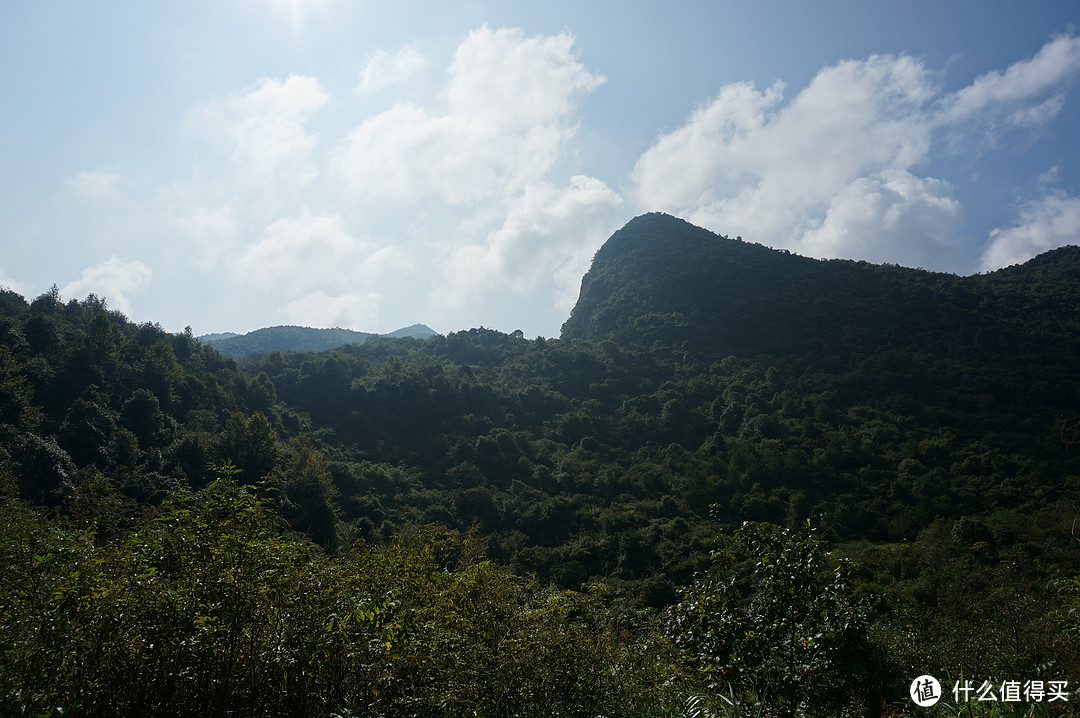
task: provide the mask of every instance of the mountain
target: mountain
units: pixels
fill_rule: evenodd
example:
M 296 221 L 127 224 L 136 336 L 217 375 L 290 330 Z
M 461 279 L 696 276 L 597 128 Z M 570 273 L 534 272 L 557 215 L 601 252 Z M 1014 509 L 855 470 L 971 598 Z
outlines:
M 971 277 L 848 260 L 817 260 L 715 234 L 669 215 L 655 213 L 637 217 L 610 237 L 596 254 L 591 268 L 583 278 L 579 299 L 562 329 L 563 338 L 610 339 L 643 345 L 659 340 L 705 355 L 833 357 L 890 348 L 911 350 L 1004 347 L 1020 339 L 1045 343 L 1050 338 L 1075 345 L 1080 321 L 1080 247 L 1066 247 L 1049 252 L 1023 265 Z
M 231 332 L 224 332 L 222 333 L 216 333 L 200 336 L 199 339 L 204 343 L 211 343 L 239 336 L 237 333 Z
M 362 344 L 376 337 L 427 339 L 438 334 L 423 324 L 415 324 L 384 335 L 337 328 L 321 329 L 293 326 L 279 326 L 260 329 L 241 335 L 230 333 L 207 335 L 198 338 L 213 347 L 223 355 L 239 360 L 275 351 L 290 352 L 324 351 L 352 344 Z
M 232 711 L 262 715 L 372 712 L 372 685 L 387 686 L 385 715 L 460 714 L 480 695 L 506 696 L 484 715 L 644 714 L 636 711 L 520 706 L 521 696 L 543 696 L 590 666 L 600 671 L 582 690 L 617 684 L 609 676 L 641 676 L 640 695 L 652 700 L 661 688 L 700 697 L 720 680 L 729 695 L 745 696 L 794 672 L 772 656 L 797 646 L 814 652 L 802 673 L 835 678 L 841 664 L 860 682 L 836 681 L 849 700 L 902 711 L 913 675 L 1020 675 L 1047 664 L 1054 679 L 1080 674 L 1080 553 L 1076 548 L 1080 475 L 1080 249 L 1067 246 L 993 273 L 968 277 L 863 262 L 815 260 L 717 235 L 670 216 L 653 214 L 632 220 L 598 251 L 560 339 L 536 339 L 479 328 L 418 341 L 378 340 L 320 352 L 287 351 L 373 335 L 279 326 L 217 343 L 251 340 L 259 354 L 238 365 L 205 341 L 130 321 L 95 297 L 63 303 L 54 291 L 31 300 L 0 289 L 0 695 L 32 716 L 76 701 L 85 713 L 128 714 L 159 692 L 167 697 L 153 715 L 218 712 L 225 681 L 252 681 Z M 364 701 L 297 713 L 302 695 L 251 712 L 248 696 L 277 696 L 300 685 Z M 473 677 L 460 709 L 446 706 L 446 685 L 427 670 L 448 655 L 445 665 Z M 578 668 L 558 662 L 574 648 L 605 645 L 622 657 L 614 666 L 585 653 Z M 749 681 L 740 671 L 759 665 L 776 671 L 768 682 Z M 820 705 L 808 715 L 854 715 L 856 706 Z M 816 597 L 856 596 L 858 615 Z M 828 636 L 841 627 L 859 641 L 840 651 Z M 620 637 L 607 644 L 581 631 L 606 625 Z M 123 710 L 114 706 L 117 686 L 138 686 Z M 289 649 L 234 651 L 229 647 L 279 644 L 292 635 Z M 491 688 L 498 681 L 536 674 L 535 683 Z M 727 671 L 701 684 L 706 664 Z M 675 694 L 668 715 L 691 703 Z M 815 549 L 814 527 L 831 552 Z M 611 705 L 627 706 L 621 687 Z
M 427 339 L 438 335 L 435 331 L 423 324 L 415 324 L 380 336 L 391 338 L 405 338 L 409 337 L 419 339 Z

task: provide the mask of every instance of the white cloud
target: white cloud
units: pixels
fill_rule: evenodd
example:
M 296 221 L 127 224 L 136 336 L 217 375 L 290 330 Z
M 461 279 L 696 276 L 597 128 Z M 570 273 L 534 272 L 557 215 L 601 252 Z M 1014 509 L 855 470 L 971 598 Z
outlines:
M 317 78 L 293 75 L 283 81 L 266 78 L 226 98 L 201 105 L 188 115 L 194 123 L 204 127 L 209 133 L 227 138 L 232 151 L 230 162 L 239 179 L 257 188 L 281 189 L 284 184 L 295 188 L 318 175 L 313 153 L 318 140 L 317 134 L 307 132 L 305 125 L 312 115 L 328 101 L 329 97 L 321 88 Z
M 746 159 L 739 159 L 740 155 L 745 155 L 749 137 L 764 127 L 772 111 L 782 98 L 783 84 L 778 82 L 764 92 L 758 92 L 752 83 L 737 83 L 722 87 L 714 101 L 696 110 L 682 127 L 661 137 L 657 143 L 640 157 L 633 171 L 640 202 L 645 205 L 675 209 L 688 205 L 699 205 L 712 201 L 710 197 L 732 192 L 750 174 Z
M 375 290 L 387 275 L 394 277 L 410 270 L 414 264 L 412 254 L 400 247 L 379 245 L 374 240 L 354 237 L 340 216 L 333 214 L 316 214 L 305 208 L 298 216 L 278 219 L 266 227 L 257 240 L 240 249 L 227 258 L 229 269 L 241 284 L 271 294 L 284 304 L 283 311 L 291 322 L 314 326 L 338 326 L 367 330 L 377 318 L 382 294 Z M 365 291 L 357 291 L 358 286 L 365 287 Z
M 376 92 L 388 86 L 401 83 L 424 68 L 427 60 L 414 44 L 404 46 L 394 53 L 380 49 L 369 56 L 360 72 L 360 81 L 356 91 L 363 92 Z
M 875 176 L 859 178 L 835 195 L 831 200 L 822 224 L 803 235 L 802 249 L 813 256 L 838 258 L 857 257 L 876 262 L 895 262 L 909 266 L 929 267 L 938 264 L 955 251 L 949 240 L 964 219 L 961 204 L 949 195 L 949 187 L 939 180 L 919 178 L 903 170 L 891 170 Z
M 9 277 L 0 269 L 0 288 L 16 292 L 26 298 L 28 297 L 30 292 L 29 285 L 21 281 Z
M 87 199 L 96 200 L 111 198 L 117 196 L 117 188 L 120 178 L 117 174 L 101 170 L 93 170 L 91 171 L 81 171 L 66 179 L 66 184 L 79 195 Z
M 1065 102 L 1064 92 L 1058 92 L 1042 102 L 1032 105 L 1020 107 L 1006 115 L 1004 121 L 1006 126 L 1016 128 L 1036 128 L 1049 122 L 1061 111 Z
M 1080 71 L 1080 38 L 1062 37 L 1049 42 L 1034 58 L 1016 63 L 1003 72 L 985 74 L 961 91 L 944 96 L 934 75 L 921 62 L 910 57 L 881 56 L 845 61 L 823 69 L 786 105 L 780 82 L 763 91 L 746 82 L 722 87 L 714 99 L 693 112 L 682 126 L 664 135 L 640 157 L 632 173 L 637 209 L 668 211 L 719 232 L 819 256 L 840 256 L 957 269 L 961 263 L 956 237 L 964 213 L 947 184 L 935 178 L 915 176 L 915 169 L 931 156 L 935 131 L 951 134 L 955 149 L 983 141 L 978 135 L 988 128 L 1037 126 L 1060 111 L 1064 85 Z
M 833 198 L 859 178 L 894 168 L 906 168 L 926 154 L 929 128 L 920 110 L 934 90 L 930 76 L 921 64 L 910 58 L 877 56 L 861 61 L 848 61 L 824 69 L 790 103 L 781 107 L 782 85 L 776 84 L 763 93 L 746 83 L 724 87 L 712 102 L 696 111 L 682 127 L 665 136 L 641 156 L 633 172 L 639 204 L 645 209 L 665 210 L 732 235 L 740 234 L 768 244 L 798 248 L 800 234 L 820 221 Z
M 1042 47 L 1033 58 L 1015 63 L 1003 71 L 989 72 L 979 77 L 970 85 L 943 99 L 938 121 L 945 123 L 984 121 L 986 112 L 995 115 L 1016 106 L 1017 110 L 1008 113 L 1011 123 L 1022 125 L 1040 124 L 1056 114 L 1060 109 L 1060 98 L 1052 97 L 1047 103 L 1040 99 L 1048 93 L 1056 93 L 1061 86 L 1074 78 L 1080 69 L 1080 37 L 1059 36 Z M 1018 107 L 1021 103 L 1034 103 L 1024 107 Z
M 347 328 L 362 331 L 370 331 L 377 318 L 382 295 L 374 292 L 355 292 L 331 296 L 320 290 L 306 295 L 287 304 L 283 311 L 290 323 L 305 326 Z
M 401 103 L 367 120 L 346 138 L 336 168 L 358 201 L 371 205 L 407 206 L 433 196 L 450 205 L 468 205 L 514 195 L 541 178 L 551 169 L 577 128 L 570 120 L 578 98 L 603 83 L 603 78 L 589 73 L 573 55 L 573 37 L 567 34 L 527 37 L 518 29 L 491 30 L 487 25 L 469 34 L 457 50 L 448 72 L 442 107 L 435 110 Z
M 1045 188 L 1051 187 L 1059 181 L 1061 173 L 1060 165 L 1055 165 L 1038 176 L 1035 183 L 1040 187 Z
M 59 290 L 61 295 L 76 298 L 82 298 L 92 293 L 107 301 L 108 305 L 128 316 L 132 312 L 128 296 L 138 292 L 148 285 L 152 274 L 151 269 L 138 260 L 123 260 L 114 256 L 102 263 L 83 270 L 81 278 L 67 284 Z
M 546 182 L 531 184 L 507 214 L 501 226 L 488 234 L 484 243 L 461 246 L 454 249 L 444 267 L 444 284 L 437 293 L 438 300 L 452 306 L 461 306 L 469 299 L 490 290 L 504 287 L 520 292 L 531 290 L 546 280 L 554 285 L 556 306 L 565 309 L 572 305 L 581 279 L 594 253 L 613 230 L 623 200 L 600 180 L 584 176 L 574 176 L 567 187 L 558 187 Z
M 335 279 L 351 263 L 357 260 L 363 244 L 347 232 L 338 216 L 332 215 L 315 215 L 305 209 L 300 217 L 279 219 L 265 228 L 258 241 L 246 246 L 231 262 L 231 269 L 245 283 L 263 289 L 276 289 L 292 294 L 320 286 Z
M 1059 190 L 1050 192 L 1044 196 L 1028 203 L 1023 207 L 1016 222 L 1009 226 L 995 229 L 990 234 L 990 242 L 982 257 L 982 269 L 988 271 L 1024 262 L 1041 253 L 1061 246 L 1080 243 L 1080 197 L 1073 197 Z
M 580 63 L 571 34 L 529 35 L 520 30 L 481 27 L 465 36 L 445 68 L 445 82 L 436 96 L 414 103 L 385 104 L 325 146 L 314 132 L 316 115 L 329 100 L 316 77 L 265 79 L 229 95 L 197 106 L 187 116 L 188 126 L 213 142 L 217 153 L 196 155 L 192 176 L 160 190 L 153 212 L 190 243 L 197 268 L 225 268 L 234 287 L 259 295 L 267 305 L 300 323 L 368 328 L 381 309 L 400 315 L 412 301 L 463 302 L 485 293 L 481 286 L 537 292 L 518 299 L 526 306 L 571 303 L 592 253 L 617 226 L 621 198 L 600 180 L 571 176 L 580 101 L 606 80 Z M 374 93 L 423 69 L 427 61 L 415 45 L 392 52 L 380 51 L 366 58 L 356 90 L 369 96 L 347 99 L 360 109 L 377 101 Z M 552 229 L 533 226 L 547 220 Z
M 561 182 L 552 177 L 558 162 L 568 155 L 577 128 L 576 113 L 579 100 L 604 83 L 604 78 L 588 71 L 577 59 L 571 34 L 528 36 L 519 29 L 494 29 L 484 26 L 470 33 L 456 50 L 447 71 L 447 83 L 436 104 L 400 103 L 370 118 L 350 133 L 341 147 L 335 168 L 353 198 L 370 212 L 420 211 L 409 233 L 415 236 L 440 236 L 430 264 L 443 278 L 432 294 L 435 313 L 458 307 L 497 291 L 532 292 L 565 308 L 572 304 L 583 272 L 597 247 L 615 228 L 622 198 L 601 181 L 580 175 Z M 452 229 L 432 232 L 432 223 L 443 222 Z M 411 268 L 411 258 L 393 257 L 395 263 Z M 365 264 L 375 263 L 379 255 L 371 255 Z
M 219 153 L 206 153 L 199 147 L 193 154 L 195 168 L 190 178 L 160 187 L 151 210 L 158 219 L 196 247 L 193 263 L 201 269 L 213 269 L 240 249 L 247 235 L 300 205 L 301 190 L 320 173 L 315 150 L 319 136 L 306 128 L 309 120 L 329 99 L 316 78 L 294 75 L 282 80 L 266 78 L 224 97 L 202 103 L 187 111 L 187 125 L 212 142 Z
M 470 34 L 456 51 L 449 70 L 450 79 L 446 94 L 451 107 L 458 113 L 503 126 L 531 128 L 535 125 L 562 121 L 574 108 L 577 98 L 599 87 L 606 79 L 589 73 L 577 59 L 573 51 L 574 37 L 567 33 L 551 36 L 526 37 L 520 29 L 503 28 L 493 31 L 485 25 Z
M 213 269 L 225 257 L 235 250 L 239 243 L 239 220 L 235 206 L 230 202 L 215 206 L 188 203 L 181 199 L 178 206 L 168 209 L 170 222 L 180 231 L 184 238 L 196 245 L 201 250 L 195 261 L 196 265 L 204 269 Z
M 370 278 L 377 278 L 388 272 L 394 271 L 403 272 L 412 269 L 415 265 L 412 255 L 401 247 L 388 246 L 377 250 L 362 259 L 360 266 L 360 276 Z

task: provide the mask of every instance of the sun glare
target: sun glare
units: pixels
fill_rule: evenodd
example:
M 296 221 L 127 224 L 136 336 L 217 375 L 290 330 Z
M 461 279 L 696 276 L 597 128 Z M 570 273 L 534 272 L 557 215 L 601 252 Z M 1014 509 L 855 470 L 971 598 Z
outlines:
M 294 33 L 300 33 L 304 28 L 306 21 L 312 13 L 321 13 L 325 8 L 326 0 L 268 0 L 275 14 L 280 16 L 287 20 Z

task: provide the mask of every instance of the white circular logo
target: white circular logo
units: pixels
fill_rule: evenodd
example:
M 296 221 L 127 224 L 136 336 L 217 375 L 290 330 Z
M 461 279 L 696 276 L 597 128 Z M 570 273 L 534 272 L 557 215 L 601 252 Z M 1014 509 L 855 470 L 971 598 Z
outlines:
M 937 679 L 929 675 L 922 675 L 917 678 L 911 683 L 910 690 L 910 696 L 914 703 L 921 707 L 929 707 L 934 705 L 941 699 L 941 688 Z

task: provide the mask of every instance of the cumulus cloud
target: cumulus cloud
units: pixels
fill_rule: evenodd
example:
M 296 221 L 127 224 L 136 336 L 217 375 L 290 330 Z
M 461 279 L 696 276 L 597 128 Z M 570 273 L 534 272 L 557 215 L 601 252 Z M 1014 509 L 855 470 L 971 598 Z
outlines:
M 577 286 L 594 253 L 613 230 L 623 200 L 601 180 L 584 176 L 574 176 L 564 188 L 543 181 L 529 186 L 518 201 L 509 211 L 500 227 L 488 233 L 484 242 L 455 248 L 444 267 L 444 283 L 439 292 L 440 300 L 452 306 L 461 306 L 470 298 L 494 287 L 506 287 L 519 292 L 533 289 L 544 280 L 555 285 L 555 305 L 563 309 L 569 308 L 576 298 Z
M 285 304 L 282 310 L 291 322 L 314 326 L 338 326 L 363 329 L 376 319 L 382 294 L 371 289 L 380 283 L 385 275 L 407 272 L 414 265 L 411 254 L 401 247 L 381 246 L 374 240 L 353 236 L 341 217 L 335 214 L 316 214 L 306 208 L 298 215 L 279 219 L 268 225 L 255 240 L 233 252 L 225 261 L 240 284 L 272 295 Z M 365 291 L 357 291 L 356 286 L 366 287 Z
M 813 256 L 840 258 L 857 257 L 876 262 L 895 262 L 909 266 L 927 267 L 940 263 L 957 250 L 949 241 L 963 220 L 963 211 L 959 202 L 950 196 L 950 189 L 946 183 L 933 179 L 921 179 L 903 170 L 889 170 L 878 175 L 859 178 L 833 196 L 821 225 L 806 232 L 802 241 L 802 249 Z
M 823 69 L 786 104 L 781 82 L 761 91 L 748 82 L 724 86 L 712 100 L 695 110 L 681 127 L 665 134 L 640 157 L 632 173 L 635 201 L 640 210 L 664 210 L 721 232 L 818 256 L 841 256 L 948 268 L 960 264 L 955 235 L 964 215 L 948 184 L 936 178 L 915 176 L 916 168 L 930 157 L 936 132 L 952 135 L 955 147 L 981 141 L 987 127 L 1036 127 L 1060 110 L 1065 84 L 1080 71 L 1080 40 L 1071 36 L 1052 39 L 1034 58 L 1018 62 L 1001 72 L 985 74 L 957 93 L 943 94 L 935 75 L 919 60 L 904 56 L 874 56 L 861 60 L 848 60 Z
M 579 96 L 591 92 L 606 80 L 602 77 L 588 72 L 573 52 L 574 37 L 567 33 L 551 36 L 526 37 L 520 29 L 503 28 L 494 31 L 485 25 L 470 34 L 457 50 L 449 69 L 449 83 L 446 96 L 452 109 L 495 124 L 516 127 L 561 122 L 574 109 Z
M 606 81 L 577 60 L 572 34 L 528 36 L 519 29 L 484 27 L 469 33 L 456 50 L 446 72 L 446 84 L 435 103 L 400 103 L 370 117 L 348 135 L 336 154 L 334 169 L 353 200 L 371 212 L 421 212 L 409 228 L 412 236 L 432 236 L 432 222 L 445 221 L 432 245 L 431 265 L 441 277 L 431 296 L 438 311 L 462 306 L 492 291 L 538 292 L 544 301 L 569 306 L 593 252 L 613 230 L 622 199 L 602 181 L 581 175 L 558 181 L 554 169 L 568 156 L 577 127 L 578 102 Z M 376 54 L 365 67 L 361 86 L 378 87 L 383 76 L 397 76 L 397 67 L 414 68 L 413 52 L 403 48 L 397 55 Z M 411 258 L 373 252 L 364 263 L 371 266 L 384 260 L 400 270 L 411 265 Z
M 111 307 L 127 315 L 131 313 L 129 295 L 139 292 L 149 284 L 152 274 L 151 269 L 138 260 L 122 260 L 115 256 L 100 264 L 84 269 L 80 279 L 70 282 L 60 289 L 61 296 L 84 297 L 91 293 L 107 301 Z
M 186 116 L 188 127 L 215 144 L 218 155 L 201 155 L 192 176 L 158 192 L 154 213 L 191 244 L 198 269 L 224 268 L 232 276 L 232 285 L 262 297 L 296 322 L 361 327 L 395 296 L 394 310 L 418 296 L 435 302 L 434 311 L 476 298 L 487 289 L 536 290 L 537 304 L 568 306 L 593 252 L 617 226 L 621 197 L 601 181 L 572 174 L 579 103 L 606 80 L 579 62 L 572 34 L 529 35 L 519 29 L 481 27 L 465 36 L 446 65 L 442 90 L 424 102 L 390 104 L 360 119 L 331 143 L 321 144 L 316 115 L 330 99 L 316 78 L 263 79 L 232 94 L 197 105 Z M 367 57 L 354 90 L 364 98 L 344 98 L 362 108 L 376 101 L 375 92 L 411 78 L 429 63 L 419 46 L 409 44 L 395 51 L 380 50 Z M 328 199 L 348 209 L 307 209 Z
M 191 121 L 213 134 L 225 136 L 232 150 L 230 162 L 239 179 L 255 187 L 278 187 L 285 182 L 291 185 L 303 184 L 318 175 L 313 153 L 318 140 L 318 135 L 307 131 L 306 124 L 313 114 L 330 99 L 314 77 L 292 75 L 284 81 L 266 78 L 226 98 L 202 104 L 190 113 Z
M 117 188 L 120 178 L 117 174 L 101 170 L 80 171 L 66 180 L 66 184 L 79 195 L 87 199 L 94 200 L 106 199 L 117 195 Z
M 1009 226 L 997 228 L 990 233 L 990 242 L 982 257 L 982 268 L 987 271 L 1024 262 L 1041 253 L 1061 246 L 1080 243 L 1080 197 L 1071 196 L 1057 189 L 1024 205 L 1017 220 Z
M 311 293 L 288 303 L 283 311 L 290 323 L 304 326 L 348 328 L 368 332 L 377 318 L 382 295 L 374 292 L 354 292 L 331 296 L 320 290 Z
M 29 286 L 25 283 L 10 277 L 0 268 L 0 288 L 16 292 L 24 297 L 28 297 L 30 291 Z
M 340 218 L 334 215 L 316 215 L 305 209 L 301 216 L 280 219 L 267 226 L 257 241 L 246 246 L 231 262 L 232 271 L 247 284 L 262 289 L 275 288 L 284 292 L 295 293 L 322 285 L 338 276 L 340 269 L 355 260 L 363 244 L 345 229 Z
M 448 71 L 448 82 L 439 107 L 433 109 L 402 103 L 368 119 L 345 139 L 336 168 L 357 200 L 372 205 L 407 206 L 433 196 L 449 205 L 468 205 L 516 194 L 545 175 L 562 153 L 576 129 L 571 116 L 578 99 L 600 85 L 604 79 L 587 71 L 573 53 L 573 37 L 567 34 L 527 37 L 519 29 L 491 29 L 485 26 L 471 33 L 458 48 Z
M 673 208 L 710 203 L 716 197 L 732 193 L 749 175 L 751 158 L 747 157 L 750 136 L 760 131 L 782 98 L 783 83 L 776 83 L 765 92 L 759 92 L 752 83 L 738 83 L 724 86 L 713 101 L 693 112 L 682 127 L 661 137 L 656 144 L 640 157 L 633 171 L 641 203 Z
M 370 55 L 360 71 L 360 79 L 357 91 L 366 93 L 379 91 L 388 86 L 403 82 L 424 68 L 427 60 L 414 44 L 404 46 L 394 53 L 380 49 Z
M 833 198 L 857 179 L 895 167 L 905 168 L 924 155 L 930 129 L 919 111 L 932 91 L 930 75 L 918 61 L 903 57 L 877 56 L 861 61 L 848 61 L 824 69 L 788 105 L 782 105 L 782 86 L 778 82 L 764 92 L 747 83 L 724 87 L 713 101 L 694 112 L 682 127 L 664 136 L 640 158 L 633 172 L 639 204 L 651 209 L 663 209 L 732 234 L 744 234 L 766 243 L 789 246 L 825 212 Z
M 247 235 L 300 205 L 302 189 L 318 176 L 317 134 L 308 130 L 308 122 L 329 99 L 316 78 L 294 75 L 283 80 L 266 78 L 226 96 L 198 104 L 189 110 L 185 118 L 188 128 L 212 142 L 220 154 L 195 151 L 196 167 L 191 177 L 160 187 L 150 211 L 196 249 L 192 261 L 200 269 L 214 269 L 240 249 Z

